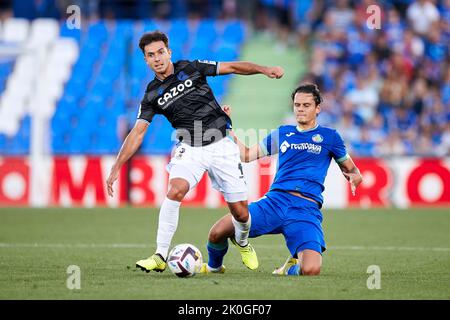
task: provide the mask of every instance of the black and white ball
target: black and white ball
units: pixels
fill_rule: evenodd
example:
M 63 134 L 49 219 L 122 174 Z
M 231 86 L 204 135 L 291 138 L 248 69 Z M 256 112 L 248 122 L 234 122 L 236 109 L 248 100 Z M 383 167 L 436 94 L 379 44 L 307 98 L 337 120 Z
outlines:
M 191 277 L 200 271 L 203 262 L 201 253 L 199 249 L 193 245 L 185 243 L 177 245 L 170 251 L 167 261 L 169 268 L 176 276 L 181 277 Z

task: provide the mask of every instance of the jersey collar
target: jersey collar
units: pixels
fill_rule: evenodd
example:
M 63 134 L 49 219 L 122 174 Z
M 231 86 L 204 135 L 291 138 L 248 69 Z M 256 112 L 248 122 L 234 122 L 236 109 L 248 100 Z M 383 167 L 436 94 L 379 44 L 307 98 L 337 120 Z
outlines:
M 296 127 L 297 131 L 302 133 L 312 131 L 318 128 L 319 125 L 317 123 L 316 126 L 312 128 L 303 130 L 304 129 L 300 129 L 298 125 Z

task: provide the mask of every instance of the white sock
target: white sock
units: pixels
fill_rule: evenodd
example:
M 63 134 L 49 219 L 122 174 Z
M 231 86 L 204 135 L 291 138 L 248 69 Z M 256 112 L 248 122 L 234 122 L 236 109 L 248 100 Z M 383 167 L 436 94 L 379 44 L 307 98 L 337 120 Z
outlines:
M 233 216 L 232 218 L 232 222 L 234 226 L 235 232 L 235 238 L 237 243 L 242 246 L 246 246 L 248 243 L 248 237 L 251 224 L 251 216 L 249 213 L 249 219 L 245 222 L 241 222 L 237 221 Z
M 179 216 L 179 210 L 181 203 L 177 201 L 171 200 L 166 197 L 161 206 L 159 215 L 159 219 L 157 235 L 157 248 L 156 253 L 159 253 L 165 259 L 167 259 L 168 252 L 171 242 L 173 236 L 177 228 Z

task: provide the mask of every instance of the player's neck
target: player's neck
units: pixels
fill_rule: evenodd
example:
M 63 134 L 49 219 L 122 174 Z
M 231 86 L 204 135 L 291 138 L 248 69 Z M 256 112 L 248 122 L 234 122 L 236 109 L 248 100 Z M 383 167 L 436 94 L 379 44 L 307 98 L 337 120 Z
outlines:
M 309 123 L 297 123 L 297 129 L 300 131 L 304 131 L 313 129 L 317 127 L 317 121 L 313 120 L 315 121 L 313 121 Z
M 167 68 L 164 73 L 157 73 L 155 74 L 158 79 L 162 81 L 166 79 L 168 77 L 174 73 L 174 67 L 172 62 L 170 62 L 169 66 Z

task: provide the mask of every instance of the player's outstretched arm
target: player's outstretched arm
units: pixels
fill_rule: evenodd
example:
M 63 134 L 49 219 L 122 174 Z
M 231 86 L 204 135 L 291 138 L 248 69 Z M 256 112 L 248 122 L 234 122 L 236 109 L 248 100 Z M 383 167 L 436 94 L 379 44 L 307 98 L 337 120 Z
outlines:
M 264 154 L 261 149 L 261 147 L 257 144 L 251 147 L 248 147 L 237 138 L 233 131 L 229 131 L 231 136 L 239 147 L 241 161 L 246 162 L 250 162 L 258 159 L 264 156 Z
M 240 141 L 232 130 L 230 130 L 229 134 L 233 139 L 238 146 L 239 148 L 241 161 L 246 162 L 250 162 L 258 159 L 264 156 L 264 154 L 261 149 L 259 145 L 260 144 L 257 144 L 251 147 L 247 147 L 245 144 Z M 231 118 L 231 107 L 228 105 L 224 105 L 223 108 L 224 112 Z
M 274 78 L 279 79 L 284 75 L 284 69 L 278 66 L 272 67 L 262 66 L 251 62 L 241 61 L 236 61 L 232 62 L 221 62 L 219 65 L 219 75 L 233 74 L 246 75 L 263 74 L 270 78 Z
M 117 180 L 119 173 L 120 169 L 125 162 L 135 153 L 141 144 L 148 127 L 148 123 L 144 121 L 136 121 L 135 125 L 128 135 L 124 141 L 114 164 L 111 169 L 109 176 L 107 180 L 107 189 L 109 196 L 113 197 L 113 183 Z
M 351 189 L 353 196 L 355 195 L 357 186 L 363 181 L 363 178 L 359 170 L 356 166 L 352 159 L 349 156 L 349 158 L 338 164 L 343 174 L 349 182 L 351 187 Z

